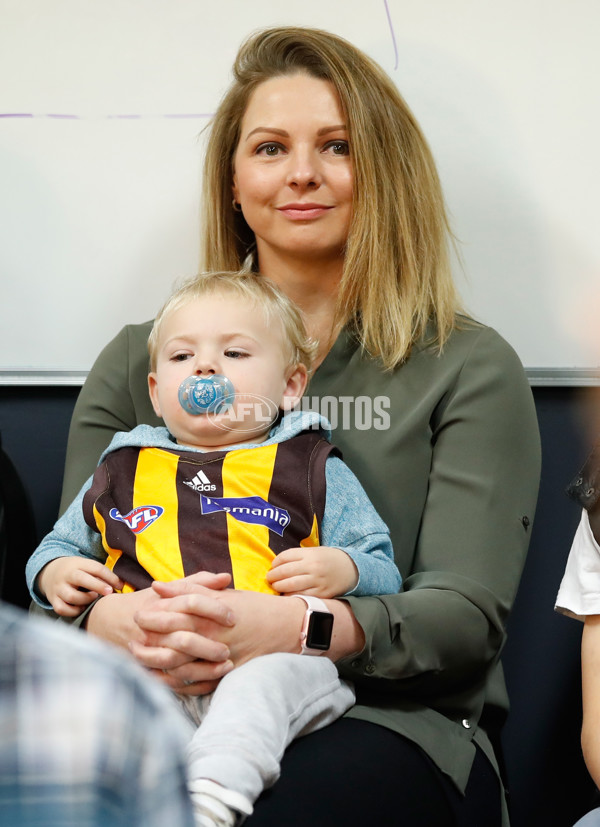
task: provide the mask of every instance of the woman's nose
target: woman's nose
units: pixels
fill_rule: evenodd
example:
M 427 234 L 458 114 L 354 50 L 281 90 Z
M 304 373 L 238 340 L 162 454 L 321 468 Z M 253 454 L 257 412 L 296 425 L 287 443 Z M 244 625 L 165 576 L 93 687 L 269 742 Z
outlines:
M 315 188 L 321 185 L 321 175 L 318 164 L 312 154 L 307 152 L 297 152 L 290 156 L 290 160 L 287 181 L 288 185 L 298 188 Z

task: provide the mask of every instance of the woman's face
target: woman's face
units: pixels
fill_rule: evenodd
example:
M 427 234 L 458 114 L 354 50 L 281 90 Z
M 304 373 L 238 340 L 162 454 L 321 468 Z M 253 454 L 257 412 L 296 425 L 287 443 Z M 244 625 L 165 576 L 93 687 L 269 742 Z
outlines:
M 353 170 L 349 151 L 347 127 L 337 94 L 331 83 L 302 74 L 276 77 L 262 83 L 253 92 L 242 120 L 240 138 L 234 157 L 234 198 L 240 203 L 245 219 L 255 234 L 260 266 L 264 273 L 280 260 L 292 258 L 342 262 L 352 215 Z

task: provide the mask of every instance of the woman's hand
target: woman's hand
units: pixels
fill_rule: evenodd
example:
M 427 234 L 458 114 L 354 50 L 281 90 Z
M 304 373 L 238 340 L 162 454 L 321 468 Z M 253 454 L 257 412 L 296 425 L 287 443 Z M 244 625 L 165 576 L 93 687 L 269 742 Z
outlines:
M 196 608 L 201 615 L 196 616 L 183 612 L 180 607 L 162 599 L 158 591 L 150 588 L 131 593 L 110 595 L 97 602 L 91 611 L 87 621 L 87 631 L 129 650 L 141 664 L 155 671 L 159 678 L 173 688 L 188 694 L 201 694 L 212 690 L 219 678 L 234 666 L 228 660 L 227 646 L 204 636 L 211 626 L 228 625 L 233 621 L 229 609 L 214 597 L 230 583 L 229 574 L 214 574 L 203 572 L 189 577 L 194 583 L 187 588 L 195 593 Z M 169 635 L 164 635 L 159 643 L 150 642 L 145 625 L 151 630 L 156 627 L 168 630 Z M 173 642 L 180 645 L 183 638 L 190 652 L 170 648 Z M 193 681 L 196 685 L 189 689 L 183 681 Z M 162 670 L 174 668 L 173 674 Z M 199 663 L 196 658 L 204 658 Z
M 144 646 L 135 648 L 136 657 L 150 669 L 167 669 L 170 677 L 166 682 L 179 691 L 184 681 L 191 681 L 205 685 L 207 668 L 212 667 L 224 674 L 233 666 L 238 666 L 254 657 L 273 652 L 300 653 L 300 632 L 306 607 L 303 601 L 288 597 L 227 589 L 209 594 L 197 581 L 198 575 L 176 581 L 153 584 L 153 589 L 163 597 L 158 610 L 138 612 L 137 621 L 145 633 Z M 334 661 L 362 650 L 364 646 L 364 634 L 347 603 L 339 600 L 326 600 L 328 608 L 334 615 L 334 627 L 331 647 L 327 654 Z M 205 615 L 211 600 L 219 603 L 230 622 L 216 622 Z M 209 641 L 224 647 L 227 652 L 224 662 L 210 664 Z M 202 694 L 194 686 L 187 694 Z M 196 657 L 202 658 L 201 662 L 191 662 Z
M 89 631 L 128 648 L 138 661 L 173 689 L 182 694 L 197 695 L 212 691 L 225 673 L 254 657 L 273 652 L 300 653 L 300 632 L 306 607 L 303 601 L 289 597 L 227 589 L 230 579 L 228 574 L 215 575 L 204 572 L 170 583 L 154 583 L 152 588 L 126 594 L 106 596 L 94 606 L 88 621 Z M 334 633 L 328 655 L 333 661 L 359 651 L 364 647 L 364 635 L 347 603 L 339 600 L 328 600 L 327 605 L 334 615 Z
M 184 694 L 202 694 L 215 688 L 216 681 L 234 667 L 256 656 L 274 651 L 294 651 L 298 635 L 286 636 L 286 624 L 282 623 L 282 597 L 225 589 L 218 591 L 205 588 L 199 580 L 200 574 L 168 583 L 154 583 L 153 588 L 161 600 L 136 614 L 136 620 L 144 635 L 142 646 L 134 643 L 129 647 L 137 659 L 149 669 L 162 671 L 162 678 L 169 686 Z M 299 601 L 290 601 L 288 608 L 298 618 L 291 628 L 302 623 L 303 608 Z
M 130 642 L 136 640 L 141 641 L 143 637 L 142 633 L 134 619 L 135 614 L 140 610 L 159 602 L 159 597 L 150 587 L 139 591 L 105 596 L 93 606 L 86 620 L 85 626 L 88 632 L 109 642 L 124 648 L 128 648 Z
M 173 689 L 182 694 L 198 695 L 213 691 L 220 678 L 234 667 L 227 644 L 222 638 L 224 631 L 234 623 L 234 616 L 228 606 L 218 598 L 226 591 L 231 579 L 230 575 L 202 572 L 174 582 L 174 594 L 182 593 L 176 600 L 169 597 L 169 590 L 163 595 L 168 584 L 154 583 L 151 591 L 155 597 L 135 612 L 134 619 L 140 634 L 129 642 L 129 649 L 138 661 Z

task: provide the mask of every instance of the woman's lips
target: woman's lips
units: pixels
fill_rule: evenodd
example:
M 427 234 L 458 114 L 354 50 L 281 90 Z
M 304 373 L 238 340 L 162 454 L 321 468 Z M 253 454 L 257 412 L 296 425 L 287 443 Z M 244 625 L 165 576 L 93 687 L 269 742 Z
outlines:
M 288 218 L 295 220 L 308 220 L 320 217 L 333 207 L 314 203 L 290 203 L 277 208 L 282 213 Z

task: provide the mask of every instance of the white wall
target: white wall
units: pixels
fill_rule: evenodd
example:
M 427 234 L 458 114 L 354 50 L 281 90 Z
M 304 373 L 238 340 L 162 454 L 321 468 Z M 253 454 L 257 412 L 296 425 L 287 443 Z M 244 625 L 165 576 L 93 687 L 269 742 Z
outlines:
M 466 303 L 476 316 L 498 328 L 513 345 L 528 368 L 592 368 L 600 363 L 600 336 L 590 340 L 600 308 L 599 151 L 600 4 L 595 0 L 505 0 L 502 4 L 473 0 L 301 0 L 278 4 L 263 0 L 0 0 L 0 275 L 0 369 L 46 372 L 87 370 L 101 347 L 126 323 L 150 319 L 176 279 L 197 271 L 197 222 L 202 141 L 197 137 L 228 83 L 231 63 L 240 41 L 255 28 L 277 24 L 315 25 L 339 33 L 373 56 L 394 79 L 423 126 L 438 162 L 456 232 L 462 243 L 465 275 L 457 274 Z

